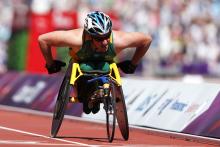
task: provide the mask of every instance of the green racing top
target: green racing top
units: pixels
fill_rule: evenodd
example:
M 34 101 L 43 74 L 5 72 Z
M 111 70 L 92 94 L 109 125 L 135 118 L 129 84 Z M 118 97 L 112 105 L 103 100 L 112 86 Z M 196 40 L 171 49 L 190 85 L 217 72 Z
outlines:
M 91 44 L 92 42 L 92 40 L 84 40 L 84 42 L 81 48 L 76 54 L 76 55 L 78 59 L 77 61 L 79 62 L 81 70 L 84 71 L 97 70 L 108 71 L 110 70 L 109 65 L 109 63 L 113 62 L 116 55 L 115 49 L 113 43 L 113 34 L 111 34 L 110 38 L 110 42 L 109 42 L 107 51 L 105 52 L 97 52 L 93 49 Z

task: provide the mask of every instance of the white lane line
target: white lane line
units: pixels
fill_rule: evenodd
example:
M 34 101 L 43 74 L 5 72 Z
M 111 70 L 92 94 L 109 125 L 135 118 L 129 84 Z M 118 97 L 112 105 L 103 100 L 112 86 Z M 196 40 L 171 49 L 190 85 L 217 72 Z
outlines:
M 6 127 L 0 126 L 0 129 L 10 131 L 19 133 L 26 134 L 30 135 L 44 138 L 53 140 L 57 140 L 62 142 L 71 143 L 73 145 L 77 145 L 75 144 L 82 146 L 94 147 L 97 145 L 90 145 L 78 142 L 71 141 L 58 138 L 53 138 L 46 136 L 34 133 L 24 131 L 10 128 Z
M 0 144 L 35 144 L 40 143 L 35 141 L 31 141 L 17 140 L 0 140 Z
M 64 144 L 58 143 L 55 144 L 54 142 L 53 144 L 49 143 L 45 143 L 33 141 L 29 141 L 19 140 L 0 140 L 0 144 L 8 144 L 13 145 L 11 144 L 20 145 L 40 145 L 55 146 L 76 146 L 72 144 L 66 144 L 62 143 Z

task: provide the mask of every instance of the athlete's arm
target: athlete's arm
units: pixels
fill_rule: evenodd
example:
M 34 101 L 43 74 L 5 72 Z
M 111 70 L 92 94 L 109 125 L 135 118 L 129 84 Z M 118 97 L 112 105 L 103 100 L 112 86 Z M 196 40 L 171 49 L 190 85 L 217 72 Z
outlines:
M 58 47 L 77 47 L 82 45 L 82 37 L 83 29 L 74 29 L 76 30 L 64 31 L 57 31 L 51 32 L 44 34 L 40 35 L 38 38 L 38 42 L 42 53 L 45 59 L 47 65 L 49 66 L 53 64 L 53 59 L 51 51 L 51 47 L 53 46 Z
M 147 51 L 148 50 L 151 43 L 152 39 L 149 35 L 146 35 L 142 33 L 138 32 L 127 32 L 117 31 L 113 31 L 114 39 L 114 43 L 116 50 L 116 52 L 119 52 L 123 50 L 123 49 L 130 48 L 136 48 L 136 50 L 131 61 L 133 65 L 138 65 L 138 64 L 143 56 L 144 56 Z

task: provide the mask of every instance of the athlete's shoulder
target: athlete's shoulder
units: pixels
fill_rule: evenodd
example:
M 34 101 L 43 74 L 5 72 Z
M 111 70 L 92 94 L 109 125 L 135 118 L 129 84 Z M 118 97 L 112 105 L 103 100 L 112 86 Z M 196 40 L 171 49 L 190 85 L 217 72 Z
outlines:
M 132 35 L 128 32 L 117 30 L 112 30 L 114 37 L 114 39 L 121 39 L 125 37 Z
M 124 34 L 128 33 L 123 31 L 117 30 L 112 30 L 113 34 L 118 34 L 116 35 L 120 34 L 118 35 L 122 34 Z
M 112 30 L 113 36 L 114 36 L 114 40 L 124 40 L 122 39 L 129 35 L 129 33 L 127 32 L 122 31 L 118 30 Z
M 83 30 L 85 29 L 81 28 L 78 28 L 76 29 L 68 30 L 67 32 L 71 34 L 79 36 L 83 34 Z

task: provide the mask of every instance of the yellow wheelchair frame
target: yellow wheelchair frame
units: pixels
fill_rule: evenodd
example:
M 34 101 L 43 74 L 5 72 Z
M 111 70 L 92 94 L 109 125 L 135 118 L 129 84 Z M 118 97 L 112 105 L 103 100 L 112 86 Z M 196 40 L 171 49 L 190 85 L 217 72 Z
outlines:
M 83 76 L 83 73 L 80 68 L 79 63 L 71 63 L 73 64 L 72 66 L 72 70 L 70 78 L 70 83 L 73 87 L 76 81 L 79 77 Z M 108 74 L 110 78 L 112 78 L 115 82 L 116 80 L 116 82 L 118 86 L 122 86 L 122 83 L 119 71 L 118 70 L 117 65 L 115 63 L 111 63 L 110 66 L 110 70 L 109 74 Z M 70 98 L 71 102 L 78 102 L 78 101 L 77 97 L 72 97 Z
M 78 63 L 73 63 L 72 73 L 71 75 L 70 84 L 73 85 L 74 85 L 75 81 L 81 76 L 83 75 L 83 74 Z M 109 76 L 116 81 L 117 81 L 118 85 L 120 85 L 121 87 L 122 84 L 120 75 L 117 67 L 115 63 L 111 63 L 110 66 L 110 71 Z M 114 73 L 115 77 L 113 75 Z

